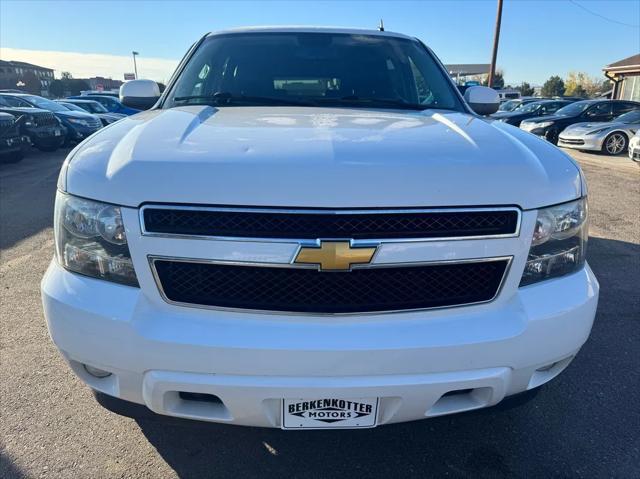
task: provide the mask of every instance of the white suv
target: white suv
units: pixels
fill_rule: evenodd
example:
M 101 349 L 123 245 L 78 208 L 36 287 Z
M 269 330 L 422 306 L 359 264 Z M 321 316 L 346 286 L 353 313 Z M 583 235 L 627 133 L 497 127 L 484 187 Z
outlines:
M 566 368 L 589 336 L 597 306 L 599 284 L 584 259 L 587 239 L 587 190 L 580 168 L 556 147 L 514 127 L 478 116 L 497 110 L 497 94 L 483 87 L 470 87 L 462 98 L 435 55 L 418 40 L 390 32 L 299 28 L 261 28 L 207 34 L 191 48 L 160 99 L 155 83 L 143 80 L 126 83 L 120 91 L 125 104 L 152 109 L 106 127 L 71 151 L 60 174 L 55 217 L 56 254 L 42 282 L 44 310 L 52 338 L 76 374 L 93 389 L 166 415 L 233 424 L 295 429 L 368 427 L 482 408 L 544 384 Z

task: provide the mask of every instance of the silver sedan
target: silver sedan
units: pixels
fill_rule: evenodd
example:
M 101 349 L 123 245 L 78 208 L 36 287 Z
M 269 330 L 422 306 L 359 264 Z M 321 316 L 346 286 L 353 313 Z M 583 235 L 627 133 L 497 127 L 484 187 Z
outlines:
M 640 110 L 635 110 L 619 116 L 610 122 L 577 123 L 569 126 L 559 135 L 558 146 L 582 150 L 596 150 L 611 155 L 617 155 L 628 149 L 629 141 L 640 128 Z

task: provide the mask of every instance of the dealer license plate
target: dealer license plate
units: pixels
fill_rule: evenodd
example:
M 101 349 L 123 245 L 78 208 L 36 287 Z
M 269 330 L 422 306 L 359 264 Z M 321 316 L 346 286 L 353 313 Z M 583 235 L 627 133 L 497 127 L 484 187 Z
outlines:
M 368 428 L 376 426 L 377 418 L 378 398 L 323 398 L 307 399 L 282 399 L 282 429 L 325 429 L 348 428 Z

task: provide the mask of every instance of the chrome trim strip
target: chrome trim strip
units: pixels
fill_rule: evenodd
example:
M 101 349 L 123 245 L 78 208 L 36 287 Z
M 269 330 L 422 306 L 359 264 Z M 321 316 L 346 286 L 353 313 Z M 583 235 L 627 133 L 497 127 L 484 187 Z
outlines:
M 466 236 L 419 238 L 362 239 L 358 240 L 351 239 L 353 246 L 364 246 L 370 244 L 421 242 L 470 240 L 506 238 L 519 237 L 523 212 L 517 207 L 445 208 L 438 208 L 426 209 L 422 208 L 380 209 L 347 209 L 343 210 L 331 209 L 326 210 L 314 208 L 307 209 L 301 208 L 248 208 L 226 207 L 186 206 L 153 204 L 148 204 L 141 207 L 138 214 L 142 236 L 186 239 L 224 241 L 264 242 L 277 243 L 291 243 L 307 245 L 317 244 L 320 239 L 325 241 L 344 240 L 346 238 L 322 238 L 316 239 L 241 237 L 194 235 L 185 235 L 181 234 L 148 232 L 145 227 L 144 212 L 147 208 L 184 210 L 259 213 L 306 214 L 384 214 L 421 213 L 472 212 L 516 211 L 517 215 L 515 232 L 506 234 Z
M 336 313 L 316 313 L 250 309 L 240 308 L 221 307 L 179 302 L 170 300 L 166 295 L 156 269 L 155 262 L 159 260 L 192 263 L 263 267 L 316 269 L 316 265 L 300 265 L 284 263 L 274 263 L 244 262 L 191 258 L 151 255 L 147 255 L 152 274 L 161 297 L 167 303 L 175 306 L 228 312 L 296 316 L 362 316 L 405 313 L 412 312 L 456 308 L 489 303 L 495 300 L 501 292 L 508 276 L 513 260 L 513 256 L 505 256 L 485 258 L 477 258 L 457 260 L 446 260 L 419 262 L 386 263 L 359 265 L 354 265 L 353 268 L 380 268 L 403 267 L 413 267 L 429 265 L 472 263 L 508 261 L 495 294 L 489 300 L 445 306 L 425 308 L 364 312 Z

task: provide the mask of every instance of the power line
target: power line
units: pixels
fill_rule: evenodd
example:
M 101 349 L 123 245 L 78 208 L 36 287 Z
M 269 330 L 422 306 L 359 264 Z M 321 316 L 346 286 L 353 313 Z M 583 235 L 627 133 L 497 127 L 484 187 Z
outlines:
M 568 0 L 569 2 L 583 10 L 593 15 L 610 22 L 617 24 L 634 28 L 640 28 L 640 25 L 626 23 L 610 18 L 598 13 L 593 11 L 582 5 L 578 3 L 574 0 Z

